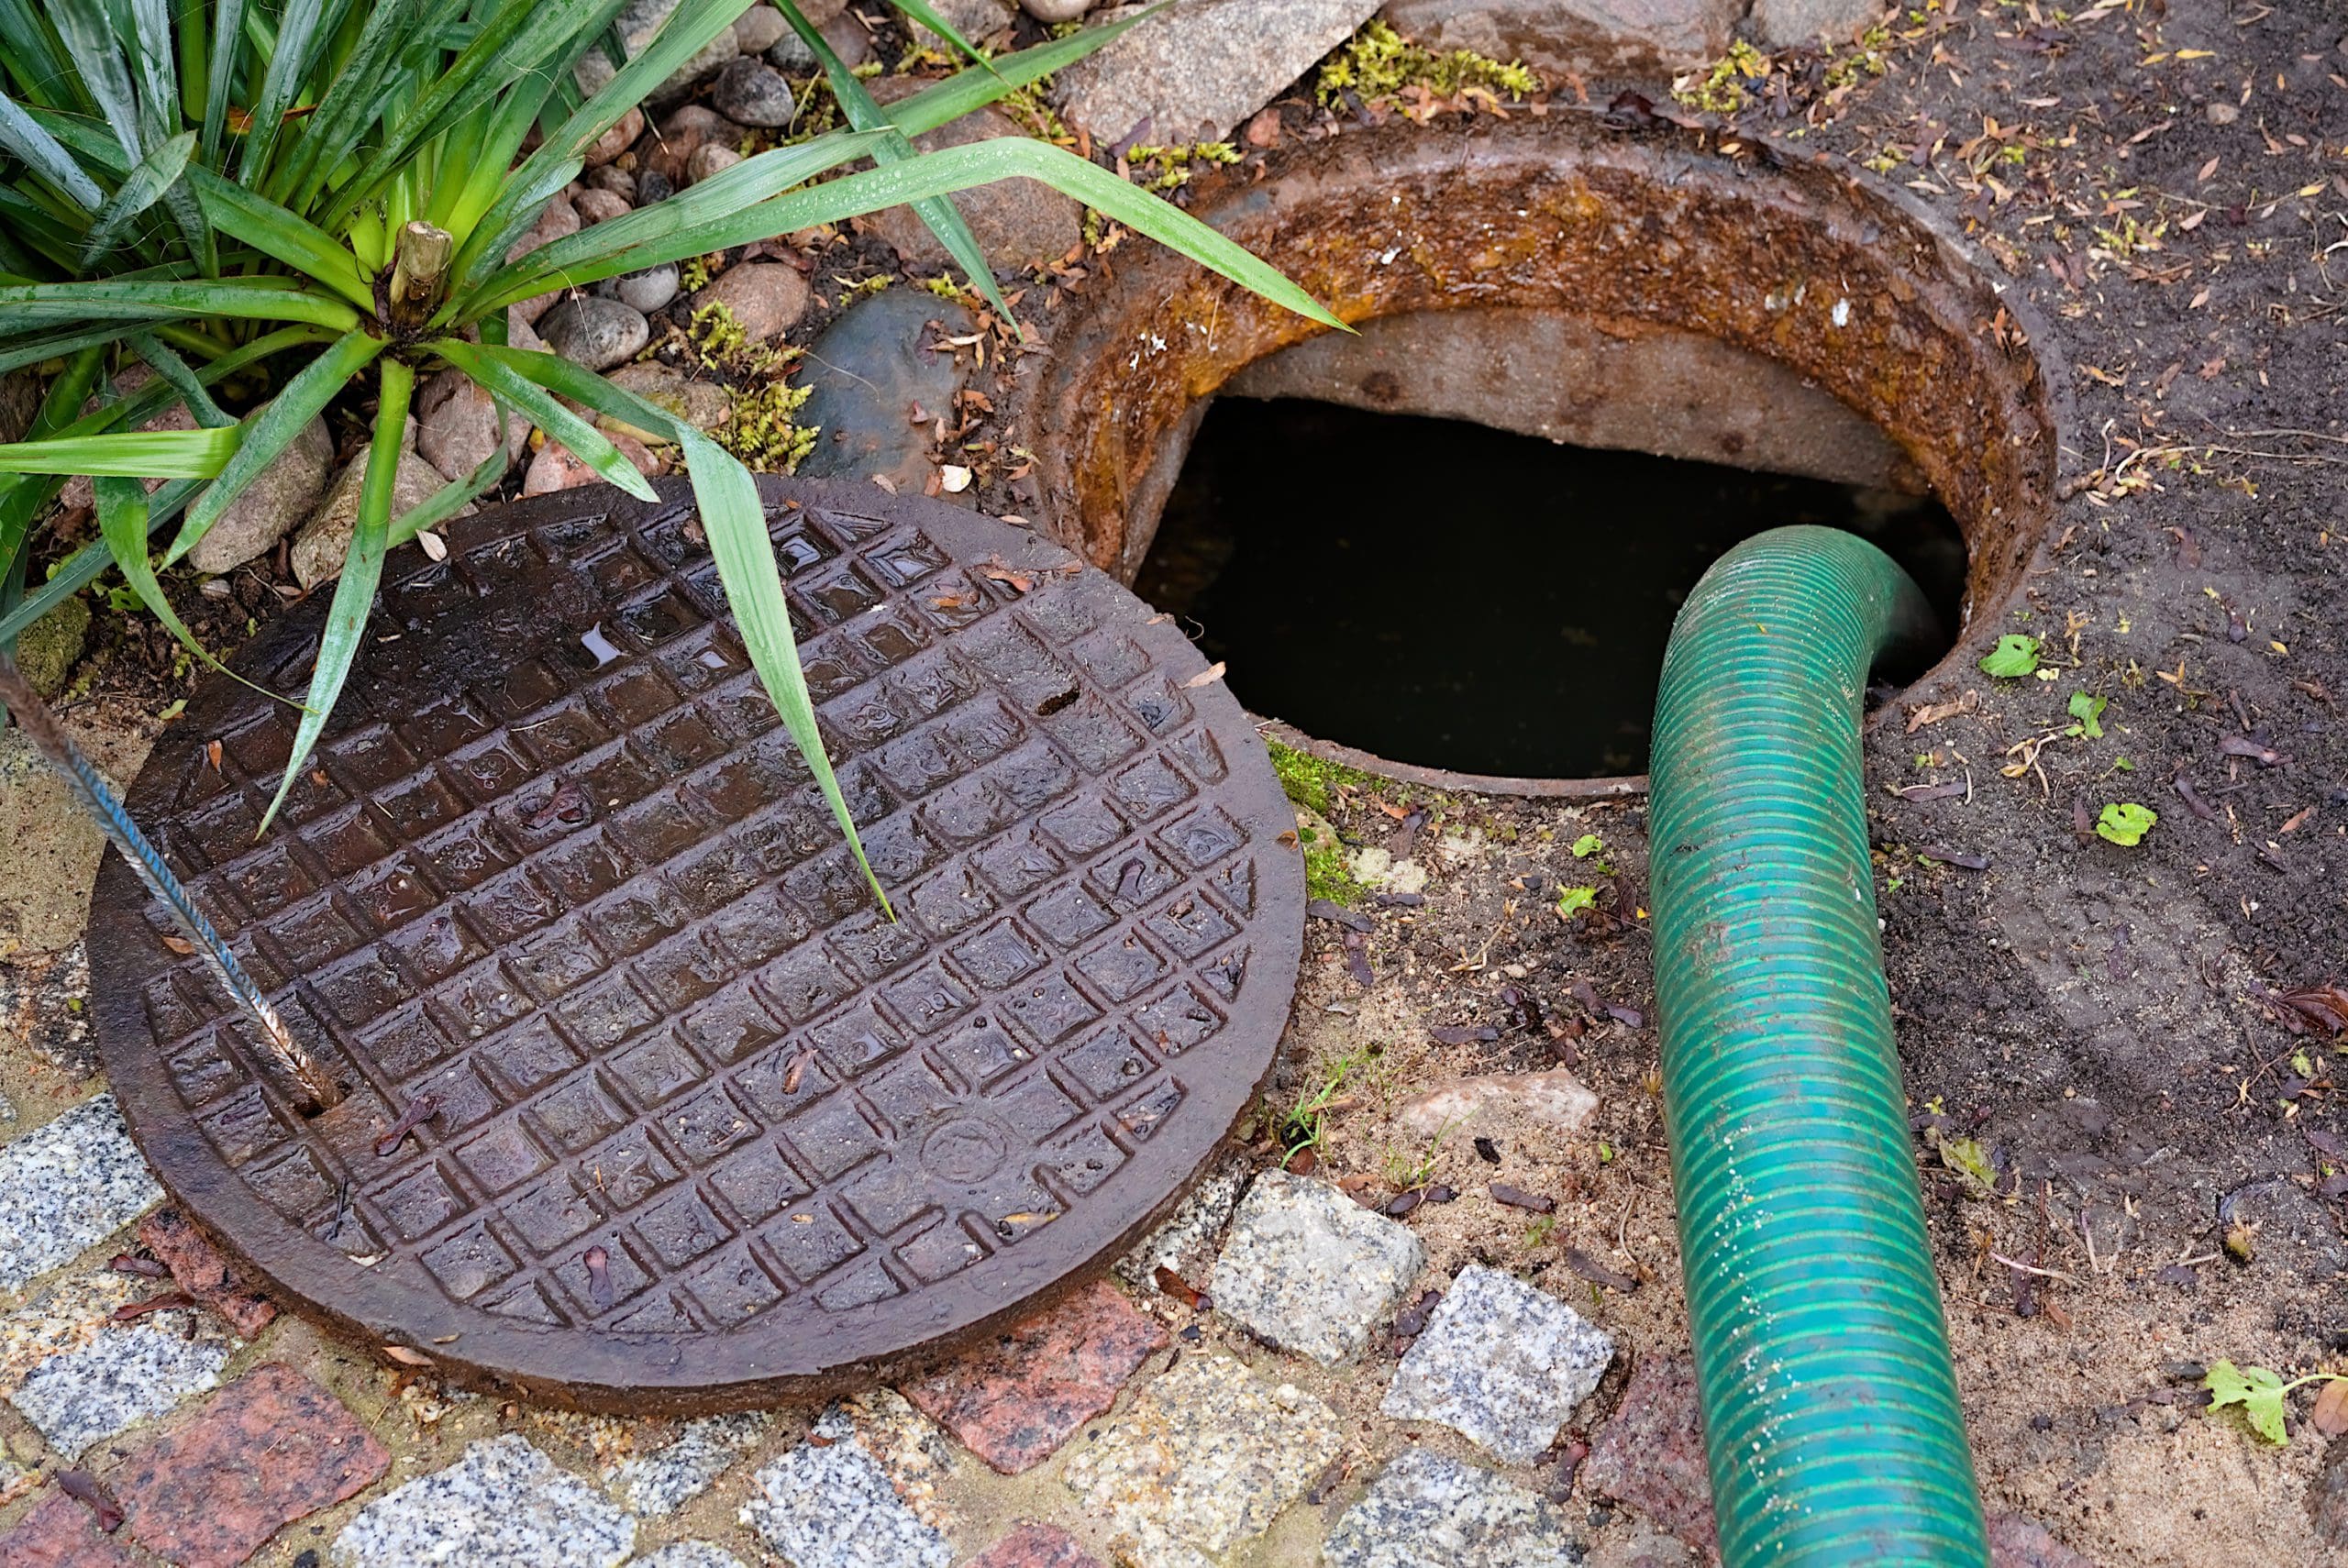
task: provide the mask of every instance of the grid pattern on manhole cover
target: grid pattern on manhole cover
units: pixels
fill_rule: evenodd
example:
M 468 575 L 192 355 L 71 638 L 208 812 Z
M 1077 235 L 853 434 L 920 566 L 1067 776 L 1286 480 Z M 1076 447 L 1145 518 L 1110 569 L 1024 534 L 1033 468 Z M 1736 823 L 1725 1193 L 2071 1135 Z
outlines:
M 405 1342 L 449 1364 L 590 1403 L 715 1403 L 801 1388 L 987 1326 L 1128 1240 L 1177 1199 L 1267 1071 L 1294 986 L 1303 895 L 1288 808 L 1243 712 L 1178 631 L 1108 579 L 1026 532 L 933 502 L 770 480 L 764 490 L 811 691 L 869 856 L 903 918 L 883 920 L 735 635 L 687 496 L 642 506 L 604 489 L 518 504 L 458 525 L 447 561 L 395 560 L 334 724 L 270 833 L 255 834 L 291 746 L 295 711 L 216 679 L 159 743 L 129 798 L 302 1039 L 352 1091 L 340 1106 L 305 1115 L 241 1021 L 117 860 L 101 876 L 91 940 L 102 1049 L 136 1135 L 183 1202 L 286 1292 L 368 1335 Z M 321 615 L 312 610 L 259 638 L 244 671 L 274 690 L 301 689 Z M 437 1111 L 385 1154 L 377 1146 L 402 1110 L 430 1095 Z

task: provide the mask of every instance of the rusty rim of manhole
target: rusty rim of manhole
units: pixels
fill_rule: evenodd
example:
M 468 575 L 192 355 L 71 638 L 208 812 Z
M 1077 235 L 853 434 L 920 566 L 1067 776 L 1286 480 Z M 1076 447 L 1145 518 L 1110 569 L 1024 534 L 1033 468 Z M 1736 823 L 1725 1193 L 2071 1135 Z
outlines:
M 299 1035 L 349 1088 L 338 1107 L 308 1115 L 118 858 L 102 870 L 89 933 L 101 1050 L 136 1138 L 184 1207 L 282 1293 L 354 1333 L 472 1380 L 586 1408 L 689 1410 L 808 1393 L 951 1347 L 1085 1277 L 1170 1209 L 1248 1103 L 1268 1069 L 1295 986 L 1304 892 L 1290 810 L 1246 717 L 1180 632 L 1108 578 L 1025 531 L 938 502 L 770 479 L 760 485 L 830 752 L 902 924 L 882 921 L 734 634 L 686 491 L 641 505 L 604 486 L 489 511 L 453 526 L 449 559 L 397 558 L 337 717 L 277 826 L 255 839 L 299 714 L 230 681 L 207 681 L 155 749 L 129 797 Z M 240 671 L 274 690 L 299 690 L 324 617 L 321 600 L 256 638 Z M 427 1094 L 438 1110 L 394 1146 L 380 1142 Z

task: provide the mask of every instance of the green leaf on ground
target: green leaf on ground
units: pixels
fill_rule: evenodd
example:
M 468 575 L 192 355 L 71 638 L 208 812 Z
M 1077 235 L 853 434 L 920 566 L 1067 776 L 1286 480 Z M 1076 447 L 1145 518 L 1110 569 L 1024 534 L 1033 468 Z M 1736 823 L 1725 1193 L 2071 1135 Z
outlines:
M 1570 921 L 1575 914 L 1594 907 L 1597 892 L 1596 887 L 1569 887 L 1562 889 L 1556 908 L 1561 918 Z
M 2124 846 L 2135 846 L 2157 821 L 2157 813 L 2136 802 L 2119 802 L 2104 806 L 2094 827 L 2097 834 L 2110 842 Z
M 1594 834 L 1586 834 L 1576 840 L 1570 849 L 1576 858 L 1586 858 L 1603 848 L 1601 837 Z
M 2238 1369 L 2231 1361 L 2221 1359 L 2209 1366 L 2202 1385 L 2211 1393 L 2210 1408 L 2217 1409 L 2239 1404 L 2254 1430 L 2265 1441 L 2281 1446 L 2289 1441 L 2283 1421 L 2287 1386 L 2278 1374 L 2259 1365 Z
M 2073 693 L 2068 704 L 2069 715 L 2079 722 L 2076 728 L 2077 733 L 2091 740 L 2103 738 L 2104 731 L 2099 720 L 2108 705 L 2108 699 L 2082 691 Z
M 1944 1165 L 1976 1186 L 1985 1194 L 1996 1192 L 1998 1184 L 1997 1172 L 1987 1150 L 1977 1140 L 1967 1138 L 1951 1138 L 1944 1136 L 1937 1140 L 1938 1154 Z
M 2014 679 L 2028 676 L 2038 668 L 2038 639 L 2021 634 L 2007 634 L 2000 636 L 1994 650 L 1979 661 L 1978 667 L 1986 673 L 1997 678 Z

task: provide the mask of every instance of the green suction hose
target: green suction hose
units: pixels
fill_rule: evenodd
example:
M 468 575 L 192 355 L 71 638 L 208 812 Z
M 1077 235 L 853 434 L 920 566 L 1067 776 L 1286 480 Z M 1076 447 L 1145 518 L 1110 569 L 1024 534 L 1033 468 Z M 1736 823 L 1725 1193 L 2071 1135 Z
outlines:
M 1919 1192 L 1881 958 L 1864 810 L 1859 722 L 1870 663 L 1930 636 L 1933 614 L 1906 573 L 1864 539 L 1824 527 L 1778 528 L 1737 547 L 1711 568 L 1678 615 L 1664 661 L 1654 734 L 1651 805 L 1651 893 L 1665 1098 L 1696 1366 L 1723 1566 L 1983 1568 L 1988 1550 Z

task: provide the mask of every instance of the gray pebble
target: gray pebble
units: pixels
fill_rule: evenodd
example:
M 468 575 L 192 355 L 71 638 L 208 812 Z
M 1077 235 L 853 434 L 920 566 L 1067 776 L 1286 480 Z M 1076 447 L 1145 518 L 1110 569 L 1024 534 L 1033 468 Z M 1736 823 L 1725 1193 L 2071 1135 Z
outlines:
M 646 347 L 651 335 L 644 313 L 622 302 L 588 295 L 563 299 L 547 311 L 535 326 L 551 350 L 593 370 L 606 370 L 628 360 Z
M 712 102 L 722 114 L 742 125 L 769 127 L 788 127 L 795 116 L 796 102 L 788 83 L 777 71 L 755 59 L 737 59 L 720 72 L 712 93 Z

